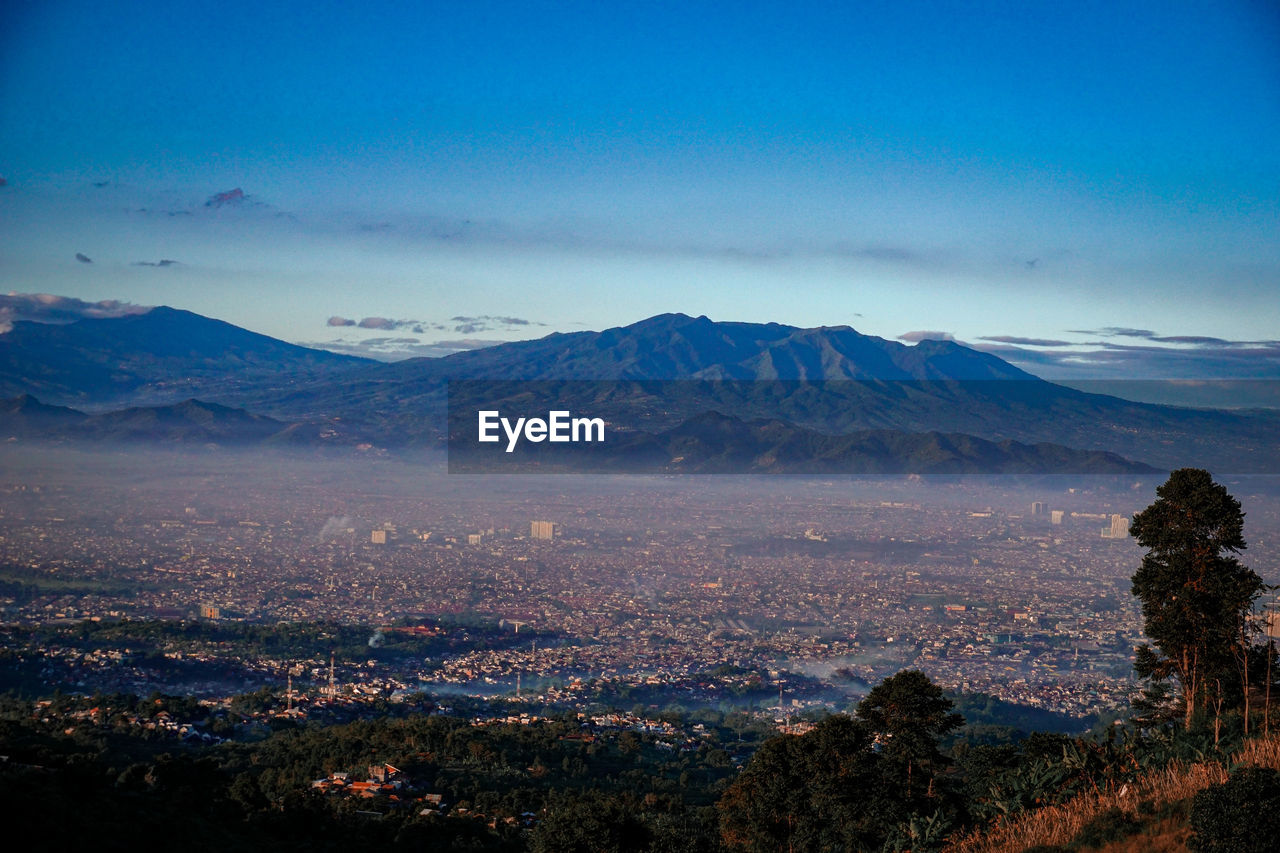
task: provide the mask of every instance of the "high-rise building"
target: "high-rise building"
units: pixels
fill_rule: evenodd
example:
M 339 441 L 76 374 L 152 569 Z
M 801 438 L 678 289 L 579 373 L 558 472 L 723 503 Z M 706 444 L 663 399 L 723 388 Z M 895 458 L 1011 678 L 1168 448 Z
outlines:
M 1110 526 L 1101 530 L 1101 537 L 1107 539 L 1126 539 L 1129 535 L 1129 518 L 1117 514 L 1110 515 Z
M 1050 513 L 1051 525 L 1060 525 L 1063 523 L 1064 515 L 1064 510 L 1052 510 Z
M 552 540 L 554 536 L 554 523 L 549 521 L 533 521 L 531 524 L 531 538 L 541 540 Z
M 371 538 L 370 540 L 372 544 L 386 544 L 387 531 L 383 529 L 374 529 L 371 533 Z
M 1031 504 L 1031 514 L 1033 517 L 1046 515 L 1046 504 L 1042 501 L 1036 501 Z

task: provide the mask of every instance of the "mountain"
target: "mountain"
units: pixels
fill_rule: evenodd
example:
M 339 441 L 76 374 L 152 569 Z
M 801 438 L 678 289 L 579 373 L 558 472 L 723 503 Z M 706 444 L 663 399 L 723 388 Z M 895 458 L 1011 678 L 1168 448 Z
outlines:
M 430 443 L 442 432 L 437 417 L 445 410 L 446 383 L 464 380 L 679 382 L 655 389 L 650 396 L 629 394 L 632 411 L 670 411 L 658 427 L 668 428 L 708 408 L 708 403 L 751 417 L 779 417 L 823 431 L 846 431 L 853 428 L 912 428 L 887 416 L 881 421 L 859 423 L 775 409 L 775 401 L 761 401 L 759 406 L 737 399 L 719 399 L 737 384 L 737 391 L 759 391 L 751 383 L 780 381 L 806 385 L 838 381 L 860 383 L 1021 381 L 1047 384 L 993 356 L 946 341 L 928 341 L 912 346 L 860 334 L 846 326 L 805 329 L 773 323 L 714 322 L 702 315 L 664 314 L 627 326 L 596 332 L 556 333 L 535 340 L 512 342 L 438 358 L 418 358 L 374 366 L 344 379 L 301 384 L 282 393 L 249 394 L 235 399 L 236 404 L 290 418 L 322 413 L 355 421 L 391 442 Z M 691 380 L 704 382 L 696 392 L 681 383 Z M 573 393 L 573 389 L 557 386 L 557 392 Z
M 358 438 L 324 424 L 286 423 L 239 409 L 192 399 L 168 406 L 137 407 L 91 415 L 70 408 L 45 405 L 28 394 L 16 398 L 0 400 L 0 441 L 74 442 L 98 444 L 125 443 L 244 446 L 281 445 L 353 444 Z
M 68 433 L 85 421 L 88 415 L 70 408 L 47 405 L 30 395 L 25 394 L 14 398 L 0 400 L 0 439 L 15 437 L 20 438 L 38 438 Z
M 512 453 L 499 446 L 459 442 L 450 447 L 450 471 L 458 473 L 562 471 L 659 474 L 664 473 L 874 475 L 1047 474 L 1148 474 L 1157 470 L 1110 453 L 1077 450 L 1048 443 L 1029 445 L 1011 441 L 993 442 L 962 434 L 908 433 L 891 430 L 866 430 L 843 435 L 830 435 L 806 430 L 779 420 L 762 419 L 747 421 L 712 411 L 699 414 L 674 428 L 654 434 L 631 431 L 600 444 L 570 446 L 545 443 L 522 443 Z
M 1274 414 L 1245 414 L 1145 404 L 1076 390 L 1041 380 L 997 358 L 948 341 L 926 341 L 914 346 L 863 335 L 845 326 L 804 329 L 776 324 L 725 323 L 668 313 L 628 326 L 602 331 L 552 335 L 434 359 L 417 359 L 375 366 L 350 377 L 298 387 L 281 396 L 246 398 L 241 404 L 283 416 L 323 413 L 361 426 L 386 444 L 431 444 L 438 441 L 446 401 L 462 411 L 513 404 L 529 413 L 554 408 L 599 416 L 651 434 L 671 428 L 710 409 L 744 419 L 780 419 L 808 430 L 835 435 L 875 429 L 915 433 L 962 433 L 995 442 L 1044 443 L 1115 453 L 1160 467 L 1203 466 L 1226 472 L 1280 471 L 1280 419 Z
M 913 346 L 861 334 L 844 325 L 806 329 L 777 324 L 722 322 L 679 314 L 663 314 L 631 325 L 594 332 L 561 333 L 452 355 L 386 364 L 296 346 L 185 311 L 158 307 L 145 314 L 56 325 L 19 321 L 0 338 L 0 395 L 36 394 L 49 403 L 98 409 L 169 404 L 195 397 L 274 419 L 294 442 L 332 441 L 336 423 L 344 441 L 361 437 L 384 447 L 439 446 L 450 431 L 445 412 L 499 407 L 544 413 L 553 408 L 605 419 L 625 430 L 656 436 L 711 411 L 744 421 L 777 420 L 816 434 L 839 437 L 881 429 L 906 434 L 965 435 L 991 443 L 1042 444 L 1109 453 L 1163 468 L 1198 466 L 1224 473 L 1280 472 L 1280 415 L 1238 413 L 1137 403 L 1051 384 L 989 355 L 949 341 L 925 341 Z M 898 453 L 916 452 L 899 443 Z
M 703 380 L 833 380 L 837 379 L 922 380 L 1036 379 L 998 358 L 948 341 L 925 341 L 913 346 L 861 334 L 846 326 L 806 329 L 771 323 L 716 322 L 704 317 L 665 313 L 631 325 L 598 332 L 555 333 L 537 340 L 513 342 L 436 359 L 413 359 L 386 365 L 378 371 L 379 381 L 410 381 L 435 373 L 449 379 Z
M 218 398 L 251 388 L 258 390 L 287 387 L 296 383 L 328 379 L 369 364 L 368 360 L 298 346 L 193 313 L 159 306 L 146 313 L 112 318 L 90 318 L 59 324 L 17 320 L 0 338 L 0 396 L 35 394 L 52 403 L 95 407 L 170 402 L 197 396 Z
M 173 405 L 154 407 L 136 407 L 92 416 L 78 426 L 74 436 L 99 441 L 156 441 L 168 443 L 208 443 L 248 444 L 261 442 L 283 431 L 288 425 L 264 416 L 251 414 L 242 410 L 190 399 Z

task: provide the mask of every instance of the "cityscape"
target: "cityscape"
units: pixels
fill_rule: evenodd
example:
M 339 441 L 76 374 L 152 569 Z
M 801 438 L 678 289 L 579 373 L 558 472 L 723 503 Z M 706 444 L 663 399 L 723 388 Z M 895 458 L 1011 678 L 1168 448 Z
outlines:
M 68 450 L 50 452 L 27 478 L 11 466 L 0 539 L 10 592 L 3 599 L 5 622 L 21 625 L 155 619 L 275 623 L 330 621 L 387 630 L 465 631 L 468 624 L 509 635 L 501 648 L 466 650 L 404 665 L 342 661 L 340 679 L 353 692 L 437 691 L 573 705 L 586 684 L 643 687 L 655 695 L 733 704 L 728 683 L 718 690 L 699 677 L 724 666 L 749 674 L 768 698 L 742 705 L 771 713 L 848 705 L 878 681 L 902 669 L 919 668 L 944 687 L 1080 717 L 1123 710 L 1134 692 L 1133 651 L 1143 640 L 1141 614 L 1128 586 L 1141 554 L 1125 528 L 1153 484 L 1112 478 L 1037 485 L 1001 477 L 930 482 L 770 477 L 450 477 L 422 464 L 279 457 L 267 478 L 254 471 L 260 462 L 231 453 L 192 457 L 159 450 L 150 458 L 166 472 L 162 478 L 142 473 L 132 453 L 101 459 Z M 328 650 L 318 647 L 307 660 L 243 660 L 248 680 L 279 689 L 292 668 L 297 690 L 325 688 Z M 1247 503 L 1261 576 L 1280 579 L 1272 550 L 1278 517 L 1274 498 L 1260 492 Z M 148 679 L 98 666 L 82 688 L 145 690 Z M 173 691 L 201 692 L 188 684 L 171 684 Z
M 0 2 L 0 631 L 0 792 L 13 838 L 55 849 L 332 853 L 1273 853 L 1280 833 L 1280 172 L 1280 20 L 1274 2 L 956 3 L 320 3 Z

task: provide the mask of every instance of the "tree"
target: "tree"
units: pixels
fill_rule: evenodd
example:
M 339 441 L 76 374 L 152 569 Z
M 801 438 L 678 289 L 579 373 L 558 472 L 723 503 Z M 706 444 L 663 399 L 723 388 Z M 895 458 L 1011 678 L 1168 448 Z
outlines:
M 536 853 L 641 853 L 649 848 L 651 839 L 649 831 L 636 811 L 618 798 L 594 791 L 577 796 L 567 795 L 553 802 L 530 837 L 530 849 Z
M 900 805 L 878 782 L 879 758 L 873 749 L 873 737 L 866 725 L 846 715 L 833 715 L 802 736 L 784 735 L 766 740 L 718 803 L 723 844 L 728 850 L 757 852 L 844 849 L 879 849 L 896 823 L 904 817 Z
M 938 738 L 964 724 L 964 718 L 953 711 L 954 705 L 922 671 L 906 669 L 877 685 L 857 707 L 857 717 L 867 723 L 879 740 L 882 756 L 905 771 L 905 796 L 909 801 L 919 783 L 924 782 L 927 797 L 932 797 L 935 774 L 946 762 L 938 747 Z
M 1184 722 L 1189 728 L 1196 714 L 1209 706 L 1211 694 L 1221 702 L 1227 689 L 1235 683 L 1235 661 L 1246 660 L 1240 687 L 1247 687 L 1248 649 L 1253 605 L 1265 587 L 1260 577 L 1234 556 L 1245 549 L 1241 505 L 1203 469 L 1177 469 L 1157 491 L 1157 500 L 1134 517 L 1129 531 L 1148 552 L 1132 579 L 1132 594 L 1141 600 L 1145 632 L 1157 649 L 1145 644 L 1138 649 L 1134 667 L 1140 676 L 1158 681 L 1173 676 L 1181 687 Z

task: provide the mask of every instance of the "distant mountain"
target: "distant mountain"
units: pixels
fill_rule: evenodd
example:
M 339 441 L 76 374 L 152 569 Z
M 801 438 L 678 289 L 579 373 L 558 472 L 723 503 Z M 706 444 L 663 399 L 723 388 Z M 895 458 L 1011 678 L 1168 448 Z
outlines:
M 206 443 L 249 444 L 261 442 L 283 431 L 287 425 L 273 419 L 225 406 L 190 399 L 173 405 L 154 407 L 136 407 L 92 416 L 77 426 L 75 436 L 99 441 L 154 441 L 168 443 Z
M 861 334 L 846 326 L 805 329 L 777 324 L 734 323 L 670 313 L 605 331 L 557 334 L 434 359 L 422 358 L 388 364 L 296 346 L 185 311 L 158 307 L 145 314 L 56 325 L 19 321 L 0 338 L 0 395 L 35 394 L 46 402 L 100 410 L 174 403 L 196 397 L 271 418 L 293 442 L 354 440 L 357 435 L 384 447 L 439 446 L 447 433 L 446 404 L 465 412 L 479 405 L 568 408 L 654 437 L 712 411 L 743 421 L 778 420 L 810 433 L 843 437 L 875 431 L 967 437 L 1001 445 L 1004 453 L 1041 444 L 1109 453 L 1163 468 L 1197 465 L 1223 473 L 1280 472 L 1280 417 L 1143 404 L 1048 383 L 987 354 L 945 340 L 909 345 Z M 987 448 L 953 446 L 957 457 L 981 458 Z M 894 445 L 897 454 L 915 455 L 903 440 Z
M 388 444 L 430 444 L 438 441 L 448 382 L 454 385 L 454 403 L 464 408 L 483 401 L 532 401 L 608 418 L 651 433 L 671 428 L 709 409 L 744 419 L 778 419 L 827 435 L 882 429 L 913 433 L 960 433 L 996 442 L 1043 443 L 1115 453 L 1161 467 L 1196 465 L 1227 471 L 1280 471 L 1280 418 L 1273 414 L 1242 414 L 1137 403 L 1048 383 L 997 358 L 948 341 L 927 341 L 911 346 L 861 334 L 845 326 L 804 329 L 776 324 L 718 323 L 702 317 L 668 314 L 606 331 L 552 335 L 434 359 L 416 359 L 372 367 L 355 376 L 300 387 L 282 396 L 245 398 L 241 404 L 282 416 L 321 412 L 356 423 Z M 459 384 L 467 380 L 494 380 L 494 387 Z M 583 380 L 611 380 L 609 387 Z
M 192 399 L 168 406 L 138 407 L 91 415 L 70 408 L 45 405 L 28 394 L 16 398 L 0 400 L 0 441 L 17 439 L 40 442 L 119 443 L 174 444 L 244 446 L 269 444 L 282 445 L 350 444 L 357 438 L 328 425 L 286 423 L 239 409 Z
M 602 380 L 606 379 L 809 380 L 862 379 L 891 380 L 952 380 L 1036 379 L 999 358 L 947 341 L 925 341 L 913 346 L 861 334 L 846 326 L 806 329 L 771 323 L 715 322 L 704 316 L 694 318 L 681 314 L 662 314 L 634 324 L 598 332 L 556 333 L 536 340 L 513 342 L 436 359 L 413 359 L 386 365 L 378 371 L 378 381 L 413 381 L 433 374 L 450 379 Z
M 672 380 L 727 384 L 723 387 L 662 387 L 653 392 L 660 397 L 678 393 L 684 402 L 628 395 L 641 410 L 666 411 L 667 419 L 655 426 L 667 428 L 711 407 L 749 417 L 779 417 L 823 431 L 845 431 L 850 428 L 918 428 L 918 423 L 899 424 L 887 410 L 880 420 L 864 423 L 779 410 L 771 399 L 754 408 L 744 401 L 705 396 L 739 384 L 738 391 L 754 382 L 779 381 L 801 384 L 835 381 L 925 382 L 1014 380 L 1047 384 L 993 356 L 944 341 L 928 341 L 912 346 L 860 334 L 846 326 L 803 329 L 784 325 L 722 322 L 679 314 L 664 314 L 627 326 L 596 332 L 556 333 L 536 340 L 512 342 L 438 358 L 418 358 L 372 367 L 348 378 L 300 385 L 284 394 L 250 394 L 236 399 L 237 404 L 285 417 L 322 412 L 356 421 L 391 442 L 430 443 L 438 438 L 447 382 L 462 380 L 564 381 L 599 380 L 638 382 Z M 864 407 L 868 413 L 884 406 Z
M 367 360 L 294 345 L 186 311 L 159 306 L 145 313 L 105 319 L 86 319 L 60 324 L 18 321 L 0 337 L 0 395 L 34 394 L 50 402 L 90 407 L 171 402 L 196 396 L 223 397 L 246 389 L 285 388 L 297 383 L 328 379 L 369 364 Z
M 14 398 L 0 400 L 0 440 L 11 437 L 32 438 L 64 434 L 73 430 L 87 419 L 87 415 L 70 408 L 47 405 L 30 395 L 25 394 Z
M 962 434 L 908 433 L 891 430 L 870 430 L 831 436 L 775 420 L 746 421 L 716 412 L 704 412 L 673 428 L 654 434 L 630 431 L 602 444 L 572 446 L 524 443 L 510 454 L 502 447 L 470 445 L 472 453 L 451 451 L 450 470 L 456 472 L 565 471 L 647 473 L 929 475 L 990 474 L 1060 475 L 1065 474 L 1148 474 L 1157 470 L 1110 453 L 1077 450 L 1048 443 L 1031 445 L 1010 441 L 992 442 Z

